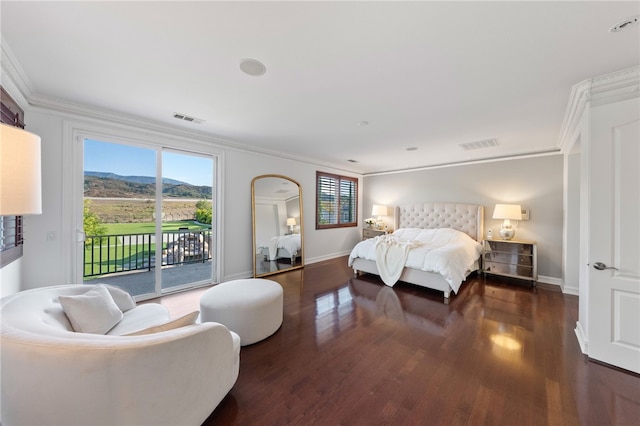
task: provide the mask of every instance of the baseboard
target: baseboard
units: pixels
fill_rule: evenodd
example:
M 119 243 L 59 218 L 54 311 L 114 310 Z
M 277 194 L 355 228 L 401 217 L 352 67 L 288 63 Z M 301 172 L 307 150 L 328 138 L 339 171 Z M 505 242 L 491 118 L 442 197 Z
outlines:
M 575 333 L 580 347 L 583 354 L 588 355 L 588 341 L 583 329 L 579 321 L 576 324 Z
M 223 280 L 220 282 L 225 282 L 239 279 L 243 279 L 252 278 L 253 276 L 253 272 L 251 271 L 247 271 L 249 272 L 243 272 L 231 275 L 229 275 L 225 276 Z
M 555 285 L 562 287 L 562 280 L 558 278 L 539 275 L 538 276 L 537 282 L 542 283 L 548 284 Z
M 565 285 L 562 289 L 563 293 L 571 295 L 579 296 L 579 289 L 578 287 L 570 286 Z
M 559 278 L 546 276 L 540 276 L 539 274 L 537 282 L 552 285 L 559 286 L 561 291 L 565 294 L 573 295 L 578 296 L 579 294 L 579 290 L 577 287 L 569 286 L 563 283 L 563 280 Z
M 311 264 L 320 262 L 333 259 L 339 257 L 340 257 L 351 254 L 351 250 L 347 250 L 347 251 L 335 253 L 327 255 L 310 258 L 305 258 L 305 264 Z

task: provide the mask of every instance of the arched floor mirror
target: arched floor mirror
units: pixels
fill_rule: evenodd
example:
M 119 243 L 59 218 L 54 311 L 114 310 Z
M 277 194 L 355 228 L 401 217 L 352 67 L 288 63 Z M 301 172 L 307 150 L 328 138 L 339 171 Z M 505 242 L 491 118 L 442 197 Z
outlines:
M 288 177 L 274 174 L 256 176 L 252 181 L 252 212 L 254 277 L 262 277 L 294 269 L 298 269 L 304 266 L 303 254 L 302 189 L 298 182 Z

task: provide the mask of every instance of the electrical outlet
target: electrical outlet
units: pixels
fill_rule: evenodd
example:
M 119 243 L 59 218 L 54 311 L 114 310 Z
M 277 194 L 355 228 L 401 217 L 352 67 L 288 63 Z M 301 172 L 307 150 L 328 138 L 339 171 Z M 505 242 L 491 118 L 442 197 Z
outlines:
M 46 236 L 47 240 L 51 241 L 55 240 L 57 236 L 55 231 L 49 231 Z

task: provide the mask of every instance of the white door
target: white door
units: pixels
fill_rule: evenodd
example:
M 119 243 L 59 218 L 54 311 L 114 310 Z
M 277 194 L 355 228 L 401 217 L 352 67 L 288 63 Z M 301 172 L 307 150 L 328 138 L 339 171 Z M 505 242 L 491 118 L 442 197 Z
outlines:
M 591 118 L 589 204 L 589 270 L 588 275 L 589 297 L 589 357 L 635 372 L 640 374 L 640 119 L 640 105 L 638 98 L 593 108 Z

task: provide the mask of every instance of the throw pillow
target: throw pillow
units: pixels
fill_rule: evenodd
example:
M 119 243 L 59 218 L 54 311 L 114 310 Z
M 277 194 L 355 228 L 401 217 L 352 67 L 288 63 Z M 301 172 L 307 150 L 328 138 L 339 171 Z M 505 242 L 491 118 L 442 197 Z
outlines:
M 199 311 L 195 311 L 181 317 L 160 325 L 149 327 L 149 328 L 127 334 L 124 336 L 133 336 L 151 334 L 170 330 L 194 324 L 199 315 Z
M 97 334 L 105 334 L 119 322 L 123 318 L 123 314 L 114 301 L 108 290 L 103 286 L 97 286 L 83 294 L 71 296 L 59 296 L 59 301 L 73 328 L 77 332 Z
M 134 299 L 129 293 L 122 289 L 118 287 L 111 285 L 103 284 L 99 285 L 106 287 L 113 299 L 116 304 L 122 312 L 125 312 L 136 307 L 137 305 Z

